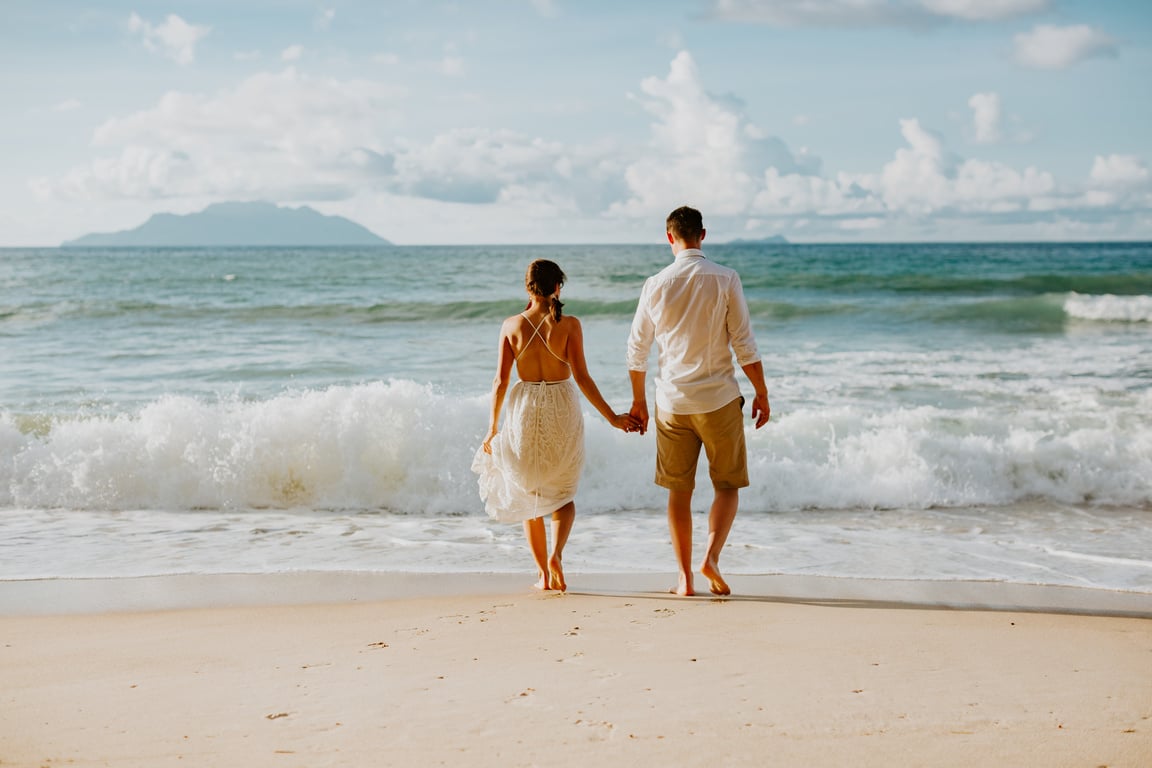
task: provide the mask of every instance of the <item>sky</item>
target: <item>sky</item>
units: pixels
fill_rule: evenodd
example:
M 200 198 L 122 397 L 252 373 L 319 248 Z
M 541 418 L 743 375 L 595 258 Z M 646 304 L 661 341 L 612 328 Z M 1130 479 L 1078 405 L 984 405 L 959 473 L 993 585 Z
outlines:
M 264 200 L 348 217 L 396 244 L 662 243 L 666 213 L 684 203 L 701 209 L 712 242 L 782 235 L 794 242 L 1152 240 L 1152 1 L 1135 0 L 461 0 L 0 0 L 0 247 L 52 246 L 84 234 L 134 228 L 157 212 L 190 213 L 218 201 Z

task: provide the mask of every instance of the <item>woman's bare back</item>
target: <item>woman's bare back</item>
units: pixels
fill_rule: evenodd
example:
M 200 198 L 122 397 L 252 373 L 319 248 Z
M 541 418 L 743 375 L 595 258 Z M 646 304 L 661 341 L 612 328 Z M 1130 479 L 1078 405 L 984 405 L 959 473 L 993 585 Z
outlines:
M 526 312 L 506 320 L 506 334 L 514 355 L 518 376 L 522 381 L 533 382 L 567 380 L 572 374 L 567 360 L 567 350 L 570 324 L 575 320 L 569 317 L 562 317 L 558 322 L 548 314 L 533 316 Z

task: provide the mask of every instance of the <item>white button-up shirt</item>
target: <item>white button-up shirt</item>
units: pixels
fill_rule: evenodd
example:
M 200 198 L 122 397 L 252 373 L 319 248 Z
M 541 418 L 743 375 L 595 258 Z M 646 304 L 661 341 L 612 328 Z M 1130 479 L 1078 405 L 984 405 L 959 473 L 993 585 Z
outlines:
M 655 379 L 657 408 L 671 413 L 691 414 L 712 412 L 740 396 L 732 358 L 742 367 L 760 360 L 740 279 L 736 271 L 707 260 L 699 249 L 686 249 L 677 253 L 672 264 L 645 281 L 632 325 L 627 348 L 628 370 L 646 371 L 653 341 L 657 343 L 659 372 Z

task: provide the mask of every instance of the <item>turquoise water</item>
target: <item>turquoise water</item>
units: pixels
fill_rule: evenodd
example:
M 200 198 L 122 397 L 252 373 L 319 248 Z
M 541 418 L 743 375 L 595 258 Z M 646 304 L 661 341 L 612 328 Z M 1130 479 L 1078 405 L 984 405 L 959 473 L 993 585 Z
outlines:
M 584 321 L 590 369 L 608 398 L 623 410 L 629 397 L 623 345 L 641 283 L 672 257 L 663 245 L 326 249 L 0 249 L 0 547 L 0 578 L 291 569 L 517 570 L 526 564 L 518 530 L 486 521 L 468 467 L 485 425 L 500 319 L 523 308 L 523 269 L 532 258 L 553 258 L 567 271 L 566 310 Z M 705 252 L 741 273 L 772 393 L 773 423 L 748 435 L 754 485 L 746 491 L 727 559 L 732 570 L 905 578 L 982 578 L 1152 590 L 1152 244 L 713 246 Z M 613 432 L 588 408 L 588 465 L 578 501 L 580 515 L 569 556 L 574 570 L 670 569 L 660 492 L 651 484 L 653 439 Z

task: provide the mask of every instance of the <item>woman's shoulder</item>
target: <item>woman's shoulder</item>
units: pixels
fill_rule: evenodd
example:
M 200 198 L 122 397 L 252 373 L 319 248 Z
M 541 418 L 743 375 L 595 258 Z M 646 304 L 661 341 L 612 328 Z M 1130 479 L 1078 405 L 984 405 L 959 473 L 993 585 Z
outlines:
M 569 315 L 563 315 L 560 320 L 557 326 L 567 336 L 578 335 L 582 336 L 582 326 L 580 321 L 577 317 Z

